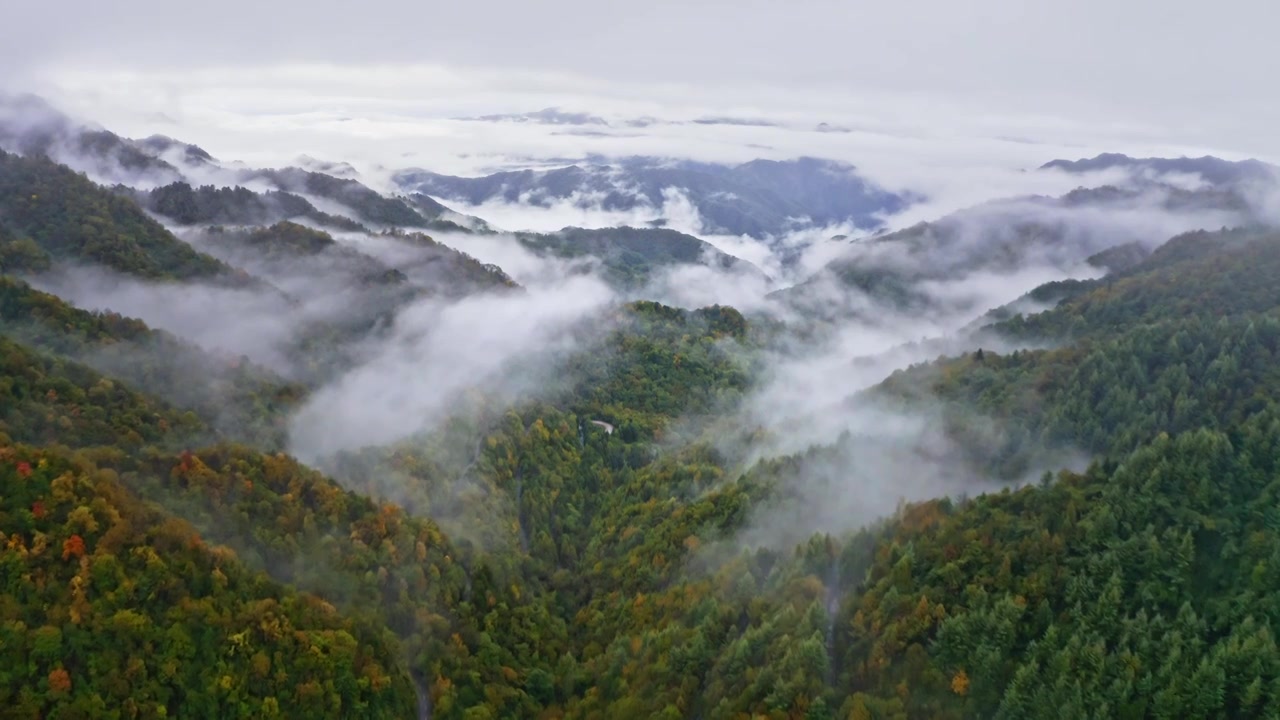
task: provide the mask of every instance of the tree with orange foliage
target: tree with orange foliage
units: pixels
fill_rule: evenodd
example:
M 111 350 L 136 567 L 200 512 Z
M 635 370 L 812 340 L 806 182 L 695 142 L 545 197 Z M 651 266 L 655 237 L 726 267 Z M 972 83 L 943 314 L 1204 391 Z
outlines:
M 970 681 L 965 671 L 961 668 L 953 677 L 950 684 L 952 691 L 959 696 L 966 696 L 970 685 Z
M 83 539 L 79 534 L 74 534 L 64 542 L 63 549 L 62 558 L 66 560 L 73 556 L 79 558 L 85 554 L 86 550 L 85 544 Z
M 62 693 L 69 692 L 72 685 L 69 674 L 64 668 L 57 668 L 50 672 L 48 676 L 48 680 L 50 691 L 54 693 Z

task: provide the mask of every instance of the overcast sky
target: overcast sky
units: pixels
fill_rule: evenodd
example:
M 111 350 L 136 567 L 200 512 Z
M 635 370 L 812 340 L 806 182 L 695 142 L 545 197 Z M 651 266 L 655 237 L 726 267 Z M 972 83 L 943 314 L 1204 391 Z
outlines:
M 597 0 L 422 1 L 236 0 L 192 4 L 156 0 L 9 2 L 0 16 L 0 85 L 41 94 L 125 132 L 152 130 L 170 121 L 178 134 L 247 156 L 279 143 L 273 131 L 302 139 L 322 123 L 345 122 L 344 136 L 383 144 L 383 163 L 398 136 L 400 155 L 410 159 L 423 136 L 448 136 L 457 129 L 417 126 L 418 119 L 471 113 L 533 110 L 550 105 L 620 113 L 730 113 L 842 122 L 891 138 L 990 139 L 1045 144 L 1044 161 L 1071 147 L 1081 155 L 1095 150 L 1201 152 L 1280 159 L 1280 95 L 1274 88 L 1280 65 L 1280 4 L 1269 0 L 1075 0 L 1066 3 L 1029 0 L 910 0 L 906 2 L 699 0 L 620 3 Z M 510 137 L 486 137 L 459 144 L 471 156 L 492 140 L 508 156 L 519 148 Z

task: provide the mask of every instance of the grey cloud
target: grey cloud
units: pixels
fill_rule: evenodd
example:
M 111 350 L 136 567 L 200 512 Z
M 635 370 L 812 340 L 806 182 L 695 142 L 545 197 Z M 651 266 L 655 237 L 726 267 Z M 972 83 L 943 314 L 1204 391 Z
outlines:
M 523 295 L 476 295 L 450 303 L 427 300 L 405 309 L 397 316 L 389 337 L 371 352 L 371 359 L 316 392 L 292 421 L 292 450 L 304 459 L 315 460 L 343 450 L 387 444 L 433 428 L 459 408 L 463 393 L 472 389 L 509 403 L 548 384 L 553 363 L 547 359 L 572 349 L 574 341 L 570 328 L 610 303 L 613 294 L 595 278 L 580 275 L 553 287 L 534 289 Z
M 337 54 L 354 61 L 439 61 L 471 65 L 513 65 L 576 72 L 592 69 L 608 76 L 667 80 L 764 79 L 779 82 L 832 81 L 938 90 L 944 86 L 1017 92 L 1011 81 L 1076 89 L 1128 87 L 1139 94 L 1165 88 L 1203 88 L 1218 95 L 1264 86 L 1272 30 L 1280 21 L 1276 6 L 1264 0 L 1231 0 L 1213 5 L 1181 1 L 1163 5 L 1157 15 L 1140 5 L 1087 0 L 1067 5 L 1029 4 L 1016 0 L 987 0 L 963 4 L 935 1 L 904 6 L 812 0 L 783 4 L 766 0 L 683 2 L 660 0 L 640 5 L 563 0 L 535 4 L 493 0 L 465 3 L 382 1 L 356 8 L 336 1 L 259 3 L 242 0 L 177 6 L 160 0 L 128 0 L 107 5 L 82 0 L 51 5 L 31 3 L 10 7 L 5 40 L 36 59 L 88 57 L 151 63 L 165 50 L 182 50 L 165 59 L 171 63 L 329 60 Z M 1215 69 L 1234 65 L 1238 71 L 1224 78 Z
M 457 68 L 487 68 L 527 77 L 528 71 L 589 79 L 578 85 L 618 96 L 634 96 L 635 85 L 756 88 L 730 116 L 754 117 L 779 99 L 765 88 L 803 88 L 864 99 L 886 92 L 963 101 L 989 115 L 1012 111 L 1065 115 L 1092 122 L 1171 128 L 1189 143 L 1235 145 L 1241 137 L 1264 141 L 1280 110 L 1267 91 L 1274 66 L 1273 29 L 1280 25 L 1280 6 L 1266 0 L 1231 0 L 1210 4 L 1179 0 L 1158 6 L 1089 0 L 1066 4 L 995 0 L 901 4 L 803 0 L 791 3 L 756 0 L 620 4 L 587 1 L 430 3 L 386 0 L 356 7 L 335 1 L 261 3 L 244 0 L 190 4 L 137 0 L 109 4 L 71 0 L 60 3 L 18 3 L 6 8 L 0 36 L 0 57 L 11 82 L 38 82 L 49 67 L 258 67 L 271 64 L 324 62 L 367 66 L 366 78 L 377 83 L 406 63 L 435 63 Z
M 283 294 L 196 284 L 146 283 L 135 278 L 116 275 L 94 268 L 65 268 L 53 274 L 31 279 L 34 286 L 62 297 L 74 304 L 87 310 L 107 310 L 142 319 L 150 325 L 191 341 L 215 353 L 233 356 L 243 355 L 283 373 L 289 373 L 288 345 L 298 325 L 314 317 L 314 311 L 290 302 Z

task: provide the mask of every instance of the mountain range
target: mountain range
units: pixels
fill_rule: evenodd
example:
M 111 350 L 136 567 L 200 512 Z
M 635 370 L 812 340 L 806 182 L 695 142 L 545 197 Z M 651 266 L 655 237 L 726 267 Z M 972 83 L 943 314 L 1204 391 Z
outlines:
M 21 113 L 0 115 L 0 640 L 0 705 L 13 717 L 808 718 L 1277 717 L 1280 713 L 1280 402 L 1280 244 L 1267 165 L 1206 159 L 1100 158 L 1049 162 L 1044 172 L 1108 172 L 1106 185 L 994 201 L 903 229 L 830 238 L 831 260 L 792 286 L 697 236 L 651 227 L 501 233 L 414 187 L 384 193 L 339 168 L 242 169 L 174 139 L 131 140 L 71 121 L 28 99 Z M 773 187 L 773 196 L 824 208 L 823 187 L 870 188 L 838 164 L 800 160 L 735 168 L 684 163 L 675 175 Z M 742 301 L 684 308 L 650 296 L 673 283 L 714 284 Z
M 1132 175 L 1154 177 L 1171 174 L 1197 176 L 1204 182 L 1216 186 L 1235 186 L 1250 182 L 1274 183 L 1280 170 L 1278 166 L 1252 159 L 1231 161 L 1209 156 L 1194 158 L 1134 158 L 1118 153 L 1104 153 L 1094 157 L 1072 161 L 1059 159 L 1042 164 L 1041 169 L 1055 169 L 1073 173 L 1097 172 L 1111 170 L 1123 170 Z
M 758 160 L 738 165 L 722 165 L 646 157 L 630 157 L 613 160 L 596 159 L 584 164 L 551 169 L 501 172 L 481 177 L 456 177 L 419 170 L 400 171 L 394 179 L 402 189 L 473 206 L 488 202 L 523 203 L 544 207 L 559 203 L 611 211 L 655 210 L 682 199 L 693 205 L 706 233 L 769 238 L 800 228 L 845 224 L 864 229 L 878 228 L 886 217 L 920 199 L 910 194 L 890 192 L 859 176 L 854 166 L 816 158 L 800 158 L 788 161 Z

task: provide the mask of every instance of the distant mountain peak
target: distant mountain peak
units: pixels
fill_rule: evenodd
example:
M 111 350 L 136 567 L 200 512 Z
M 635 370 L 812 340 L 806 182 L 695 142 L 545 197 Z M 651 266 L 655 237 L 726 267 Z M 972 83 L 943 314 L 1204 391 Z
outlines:
M 135 141 L 136 145 L 157 154 L 162 154 L 177 149 L 182 152 L 184 160 L 191 164 L 196 165 L 211 163 L 215 161 L 212 155 L 199 146 L 174 139 L 164 135 L 155 134 L 141 140 Z
M 350 162 L 340 161 L 332 161 L 322 160 L 305 154 L 298 157 L 297 161 L 299 166 L 308 171 L 326 174 L 345 179 L 357 179 L 361 176 L 359 172 Z

